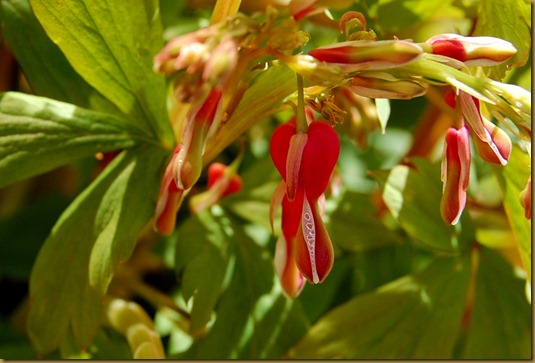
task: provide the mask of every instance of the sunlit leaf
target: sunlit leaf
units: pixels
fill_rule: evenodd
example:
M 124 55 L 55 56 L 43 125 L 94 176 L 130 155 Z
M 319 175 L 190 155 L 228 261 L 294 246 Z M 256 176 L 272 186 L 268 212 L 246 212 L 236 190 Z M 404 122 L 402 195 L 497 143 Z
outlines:
M 498 359 L 502 360 L 523 359 L 530 359 L 532 355 L 532 308 L 528 302 L 525 293 L 525 280 L 515 276 L 513 267 L 494 251 L 482 248 L 480 253 L 479 270 L 477 274 L 477 281 L 472 315 L 465 342 L 460 354 L 460 359 Z
M 516 54 L 502 64 L 495 66 L 490 69 L 490 76 L 499 79 L 503 78 L 508 66 L 519 67 L 523 65 L 527 62 L 530 53 L 531 45 L 531 8 L 529 0 L 511 0 L 506 2 L 498 0 L 487 0 L 479 4 L 478 17 L 474 31 L 474 35 L 483 36 L 494 36 L 511 42 L 517 50 Z
M 3 30 L 2 34 L 9 44 L 23 70 L 26 77 L 33 90 L 39 95 L 74 104 L 81 107 L 104 111 L 120 115 L 119 109 L 112 103 L 90 86 L 78 75 L 57 46 L 48 37 L 33 13 L 28 0 L 0 1 L 0 19 Z
M 165 103 L 166 93 L 164 77 L 153 72 L 152 67 L 153 58 L 162 46 L 162 31 L 159 16 L 158 2 L 153 0 L 137 0 L 129 2 L 127 6 L 122 3 L 105 3 L 86 0 L 77 0 L 65 2 L 59 2 L 51 0 L 30 0 L 32 8 L 48 35 L 59 47 L 75 70 L 93 87 L 113 103 L 126 115 L 149 135 L 169 145 L 172 143 L 172 132 L 168 121 Z
M 470 258 L 463 257 L 462 259 L 454 258 L 438 259 L 422 272 L 404 277 L 385 285 L 374 291 L 355 298 L 326 314 L 309 330 L 307 334 L 289 353 L 290 358 L 301 359 L 331 359 L 335 358 L 348 359 L 442 359 L 451 358 L 463 310 L 470 273 Z
M 520 200 L 520 193 L 525 187 L 531 172 L 531 157 L 526 153 L 522 152 L 516 145 L 513 149 L 508 165 L 499 169 L 495 169 L 502 188 L 504 196 L 504 208 L 513 233 L 514 239 L 519 249 L 524 267 L 528 275 L 528 279 L 531 280 L 531 221 L 524 218 L 524 210 Z
M 162 166 L 162 150 L 148 147 L 124 152 L 116 158 L 92 184 L 80 194 L 61 216 L 41 250 L 35 263 L 30 281 L 30 298 L 32 302 L 28 318 L 28 333 L 36 352 L 41 355 L 45 355 L 60 346 L 67 333 L 72 330 L 76 345 L 82 348 L 87 348 L 94 337 L 101 323 L 102 301 L 97 291 L 90 286 L 90 269 L 93 270 L 93 283 L 102 291 L 111 277 L 114 263 L 128 257 L 136 242 L 138 233 L 152 215 L 158 186 L 155 171 Z M 103 255 L 104 261 L 89 261 L 93 254 L 94 258 Z M 104 249 L 110 250 L 106 252 L 98 252 Z
M 83 157 L 91 156 L 97 153 L 131 147 L 143 140 L 143 135 L 124 120 L 111 115 L 79 108 L 73 105 L 55 101 L 45 98 L 11 92 L 0 94 L 0 171 L 0 187 L 5 186 L 15 181 L 34 176 L 72 162 Z
M 373 176 L 377 178 L 381 185 L 383 199 L 387 207 L 403 228 L 414 240 L 429 248 L 442 252 L 457 253 L 468 247 L 474 241 L 474 231 L 469 218 L 468 213 L 464 213 L 458 226 L 449 226 L 442 219 L 440 213 L 440 203 L 442 186 L 440 179 L 440 165 L 434 164 L 418 159 L 413 159 L 413 166 L 403 165 L 396 166 L 389 171 L 374 171 Z
M 378 19 L 381 27 L 390 32 L 396 32 L 415 25 L 424 21 L 436 13 L 440 12 L 442 8 L 448 5 L 452 0 L 441 1 L 440 3 L 420 0 L 379 0 L 378 5 Z

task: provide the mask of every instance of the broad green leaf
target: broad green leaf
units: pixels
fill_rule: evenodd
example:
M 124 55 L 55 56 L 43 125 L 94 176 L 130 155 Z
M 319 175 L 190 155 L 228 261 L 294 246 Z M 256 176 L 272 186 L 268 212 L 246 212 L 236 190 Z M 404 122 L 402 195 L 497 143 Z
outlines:
M 127 124 L 125 120 L 111 115 L 79 108 L 73 105 L 55 101 L 45 98 L 12 92 L 0 94 L 0 188 L 13 182 L 43 173 L 81 158 L 93 155 L 98 152 L 104 152 L 131 147 L 144 140 L 144 136 L 136 129 Z
M 508 67 L 519 67 L 523 65 L 527 62 L 530 53 L 531 45 L 531 8 L 529 0 L 511 0 L 507 1 L 493 0 L 486 0 L 480 2 L 476 26 L 474 31 L 474 35 L 481 36 L 494 36 L 511 42 L 517 50 L 516 54 L 508 60 L 501 64 L 490 68 L 490 77 L 497 79 L 502 79 Z
M 146 147 L 122 152 L 88 188 L 83 191 L 61 216 L 39 253 L 30 278 L 30 298 L 32 302 L 29 312 L 27 330 L 36 352 L 41 355 L 45 355 L 61 345 L 67 333 L 72 330 L 76 344 L 82 348 L 87 348 L 96 334 L 101 322 L 102 305 L 101 294 L 90 286 L 90 269 L 95 275 L 93 281 L 101 291 L 109 280 L 113 268 L 112 264 L 127 258 L 136 243 L 138 234 L 153 213 L 159 183 L 157 179 L 165 155 L 162 150 L 152 147 Z M 100 254 L 106 261 L 91 261 L 94 265 L 90 266 L 90 258 L 96 258 Z M 109 249 L 108 253 L 98 252 L 103 249 Z
M 52 41 L 57 44 L 75 70 L 93 87 L 113 103 L 134 122 L 148 135 L 161 141 L 168 147 L 172 142 L 172 133 L 166 110 L 166 89 L 164 77 L 153 72 L 152 67 L 153 58 L 162 48 L 162 31 L 160 22 L 158 2 L 154 0 L 134 0 L 127 4 L 112 2 L 99 2 L 88 0 L 76 0 L 65 2 L 60 2 L 53 0 L 30 0 L 33 10 Z
M 400 237 L 386 227 L 377 217 L 377 208 L 373 206 L 368 195 L 351 192 L 347 191 L 341 196 L 339 204 L 336 208 L 329 216 L 328 230 L 333 242 L 345 250 L 357 252 L 384 247 L 392 244 L 401 242 Z
M 147 149 L 142 148 L 134 152 L 128 163 L 105 193 L 94 220 L 95 225 L 98 229 L 98 235 L 95 239 L 89 262 L 89 277 L 90 285 L 96 289 L 100 294 L 104 295 L 112 278 L 115 267 L 118 263 L 126 261 L 131 254 L 136 244 L 139 233 L 153 215 L 160 184 L 160 173 L 164 160 L 168 155 L 164 150 L 152 147 Z
M 58 47 L 48 37 L 33 13 L 28 0 L 0 1 L 0 20 L 3 31 L 2 35 L 8 42 L 24 72 L 27 79 L 33 90 L 39 95 L 74 104 L 78 106 L 118 114 L 122 114 L 117 107 L 85 82 L 74 70 Z
M 389 32 L 398 32 L 416 25 L 423 22 L 435 14 L 440 12 L 444 7 L 448 6 L 451 0 L 442 1 L 438 3 L 436 2 L 421 0 L 379 0 L 378 5 L 378 22 L 382 28 Z
M 253 125 L 261 121 L 282 106 L 284 100 L 293 93 L 296 92 L 296 79 L 294 71 L 288 68 L 280 66 L 270 68 L 256 77 L 250 85 L 236 110 L 222 128 L 208 144 L 203 159 L 204 163 L 213 159 L 232 142 Z
M 514 239 L 517 245 L 526 271 L 528 275 L 528 280 L 531 281 L 531 238 L 532 236 L 531 221 L 526 219 L 524 215 L 524 209 L 520 202 L 520 193 L 526 186 L 531 170 L 531 159 L 529 155 L 525 153 L 515 146 L 510 157 L 509 162 L 505 167 L 498 169 L 494 169 L 498 175 L 498 179 L 501 185 L 504 196 L 504 208 L 513 233 Z
M 222 292 L 227 269 L 231 268 L 230 263 L 229 249 L 233 239 L 233 231 L 226 216 L 215 212 L 221 210 L 217 206 L 210 210 L 206 210 L 188 219 L 177 231 L 178 239 L 176 247 L 175 266 L 178 274 L 182 273 L 184 298 L 188 300 L 193 297 L 191 316 L 190 329 L 193 333 L 197 333 L 203 329 L 210 319 L 215 306 Z
M 403 228 L 415 241 L 438 252 L 457 253 L 470 246 L 474 239 L 474 231 L 467 212 L 464 213 L 459 224 L 455 226 L 449 226 L 442 219 L 440 213 L 441 186 L 439 165 L 432 164 L 421 159 L 412 159 L 413 166 L 403 165 L 396 166 L 389 171 L 374 171 L 373 175 L 381 185 L 383 199 L 387 207 Z
M 532 308 L 527 300 L 525 292 L 525 280 L 516 276 L 513 267 L 494 251 L 482 247 L 480 251 L 479 263 L 473 310 L 464 345 L 460 351 L 460 359 L 497 359 L 501 360 L 528 359 L 532 358 Z
M 218 225 L 205 226 L 195 231 L 187 230 L 195 234 L 190 238 L 179 230 L 178 235 L 178 243 L 182 245 L 181 238 L 199 245 L 197 252 L 214 256 L 213 248 L 217 248 L 220 255 L 228 255 L 228 260 L 223 268 L 225 272 L 223 284 L 219 283 L 219 295 L 215 309 L 215 320 L 207 333 L 199 339 L 185 352 L 179 355 L 180 359 L 221 359 L 230 358 L 247 359 L 278 358 L 303 335 L 306 329 L 306 320 L 298 303 L 283 296 L 281 289 L 275 277 L 271 254 L 248 237 L 242 224 L 237 222 L 231 215 L 218 205 L 210 209 L 210 219 L 205 215 L 201 217 L 207 221 L 211 220 Z M 222 259 L 210 257 L 210 264 L 206 264 L 197 270 L 197 276 L 183 274 L 184 285 L 188 284 L 187 278 L 196 280 L 199 298 L 201 290 L 213 288 L 212 278 L 222 268 L 213 265 Z M 194 296 L 194 304 L 212 304 L 211 300 L 202 301 Z M 180 246 L 177 246 L 177 258 L 187 260 L 185 256 L 179 257 L 181 253 Z M 194 254 L 194 259 L 204 258 Z M 206 243 L 213 246 L 206 248 Z
M 406 276 L 387 284 L 372 292 L 355 298 L 333 310 L 322 318 L 309 330 L 307 334 L 289 353 L 289 358 L 300 359 L 442 359 L 451 358 L 458 335 L 459 326 L 464 307 L 470 274 L 470 259 L 466 257 L 460 258 L 449 258 L 437 259 L 426 269 L 418 274 Z

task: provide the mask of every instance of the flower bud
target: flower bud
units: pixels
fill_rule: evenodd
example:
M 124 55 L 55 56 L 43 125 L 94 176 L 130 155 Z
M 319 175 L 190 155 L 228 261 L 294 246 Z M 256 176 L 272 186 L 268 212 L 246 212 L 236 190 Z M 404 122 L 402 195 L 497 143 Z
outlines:
M 184 190 L 177 188 L 176 184 L 173 177 L 173 166 L 181 149 L 181 144 L 175 150 L 172 158 L 166 169 L 161 183 L 159 195 L 154 216 L 154 227 L 161 235 L 170 235 L 174 230 L 176 222 L 176 216 L 181 204 L 183 198 Z
M 485 36 L 477 37 L 467 37 L 456 34 L 442 34 L 430 38 L 425 42 L 431 46 L 433 54 L 437 54 L 449 57 L 463 62 L 469 66 L 490 66 L 501 63 L 515 54 L 517 50 L 511 43 L 499 38 Z
M 350 87 L 353 92 L 359 95 L 370 98 L 403 99 L 409 99 L 421 96 L 425 94 L 427 89 L 423 84 L 410 80 L 398 79 L 387 73 L 373 72 L 375 73 L 365 73 L 361 75 L 353 77 L 352 82 Z
M 473 138 L 475 147 L 482 159 L 488 162 L 500 165 L 506 165 L 512 150 L 512 144 L 508 135 L 502 130 L 490 121 L 483 119 L 483 124 L 489 135 L 490 141 L 486 142 L 477 137 Z
M 320 61 L 339 66 L 342 70 L 348 73 L 365 70 L 377 70 L 393 68 L 405 65 L 417 59 L 423 52 L 422 48 L 417 44 L 407 41 L 400 40 L 382 41 L 368 41 L 360 40 L 358 41 L 349 41 L 314 49 L 309 52 L 310 55 Z
M 217 203 L 224 197 L 237 192 L 242 189 L 242 179 L 232 168 L 219 162 L 215 162 L 210 165 L 208 169 L 208 178 L 207 182 L 208 190 L 194 196 L 190 200 L 190 209 L 193 213 L 197 213 Z
M 466 127 L 461 127 L 460 129 L 450 128 L 446 133 L 442 164 L 442 173 L 441 178 L 443 182 L 443 195 L 441 201 L 441 215 L 445 222 L 454 226 L 458 221 L 466 205 L 466 192 L 468 188 L 471 159 L 469 132 Z

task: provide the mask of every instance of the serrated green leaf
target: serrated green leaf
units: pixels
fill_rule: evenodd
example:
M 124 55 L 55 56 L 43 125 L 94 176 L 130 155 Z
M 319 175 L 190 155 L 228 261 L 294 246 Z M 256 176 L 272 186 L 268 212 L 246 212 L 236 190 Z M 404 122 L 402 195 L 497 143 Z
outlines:
M 460 359 L 496 359 L 501 360 L 528 359 L 532 358 L 532 308 L 527 300 L 525 290 L 525 280 L 516 276 L 513 267 L 494 251 L 482 247 L 480 254 L 476 288 L 472 315 L 465 342 L 460 354 Z
M 152 67 L 153 58 L 162 47 L 162 31 L 160 22 L 158 2 L 154 0 L 134 0 L 127 4 L 110 2 L 98 2 L 87 0 L 75 0 L 66 2 L 51 0 L 30 0 L 31 4 L 36 16 L 52 41 L 57 44 L 75 70 L 93 87 L 101 93 L 113 103 L 149 136 L 161 141 L 167 146 L 173 144 L 173 134 L 168 120 L 165 102 L 166 98 L 166 89 L 164 77 L 153 72 Z
M 138 235 L 149 219 L 153 216 L 156 198 L 160 183 L 160 170 L 167 155 L 162 149 L 154 148 L 146 149 L 142 148 L 133 153 L 128 165 L 125 165 L 121 172 L 103 196 L 102 202 L 95 216 L 95 224 L 100 231 L 94 242 L 89 262 L 89 277 L 90 285 L 95 288 L 100 294 L 104 295 L 111 280 L 115 267 L 118 263 L 123 262 L 130 256 L 137 242 Z
M 520 202 L 520 193 L 526 187 L 527 181 L 530 175 L 531 159 L 529 155 L 523 152 L 516 146 L 514 146 L 508 163 L 505 167 L 498 169 L 494 169 L 498 177 L 504 197 L 504 207 L 514 238 L 519 250 L 524 267 L 528 276 L 528 280 L 531 281 L 531 221 L 526 219 L 524 215 L 524 209 Z
M 426 269 L 418 274 L 406 276 L 381 287 L 375 291 L 355 298 L 333 310 L 323 317 L 309 330 L 307 334 L 289 353 L 289 358 L 300 359 L 331 359 L 335 358 L 350 359 L 451 359 L 457 336 L 470 276 L 470 259 L 465 256 L 461 259 L 453 258 L 437 259 Z
M 435 165 L 421 159 L 412 160 L 414 166 L 400 165 L 396 166 L 389 171 L 375 171 L 371 174 L 378 180 L 381 185 L 383 200 L 390 211 L 406 232 L 417 242 L 438 252 L 457 253 L 467 248 L 473 242 L 475 233 L 469 218 L 468 213 L 464 213 L 458 225 L 452 226 L 447 225 L 442 219 L 440 213 L 441 186 L 439 165 Z
M 531 46 L 531 8 L 529 0 L 511 0 L 507 1 L 495 0 L 487 0 L 480 2 L 477 23 L 474 31 L 474 35 L 483 36 L 494 36 L 511 42 L 517 50 L 516 54 L 508 60 L 501 64 L 490 68 L 490 77 L 496 79 L 502 79 L 508 67 L 519 67 L 525 64 L 529 57 Z
M 208 332 L 185 352 L 180 355 L 180 359 L 216 359 L 235 358 L 244 359 L 279 358 L 306 330 L 306 319 L 298 303 L 284 297 L 275 277 L 271 254 L 248 237 L 242 224 L 238 223 L 231 215 L 219 206 L 213 206 L 210 211 L 212 223 L 219 223 L 219 226 L 205 226 L 197 231 L 187 230 L 196 233 L 190 238 L 181 229 L 178 234 L 179 242 L 182 237 L 201 246 L 196 251 L 214 254 L 202 246 L 209 244 L 218 249 L 219 254 L 229 256 L 224 269 L 226 276 L 223 287 L 219 282 L 219 294 L 215 308 L 215 320 Z M 190 274 L 189 279 L 196 279 L 197 291 L 212 288 L 214 275 L 210 270 L 220 271 L 220 267 L 213 266 L 218 260 L 212 258 L 211 264 L 202 266 L 205 272 L 198 270 L 199 275 Z M 212 300 L 202 300 L 194 298 L 194 304 L 212 304 Z M 182 254 L 177 247 L 177 258 Z M 188 283 L 184 274 L 184 284 Z
M 48 37 L 33 13 L 28 0 L 0 1 L 0 20 L 3 31 L 2 36 L 6 39 L 20 64 L 29 83 L 34 91 L 39 95 L 74 104 L 78 106 L 122 115 L 117 107 L 89 85 L 78 75 L 58 48 Z
M 159 185 L 155 171 L 162 166 L 163 150 L 151 147 L 125 151 L 119 155 L 89 187 L 80 194 L 61 216 L 41 250 L 34 265 L 30 281 L 30 298 L 32 302 L 28 318 L 27 331 L 37 353 L 45 355 L 61 345 L 67 333 L 72 330 L 76 344 L 82 348 L 87 348 L 94 337 L 102 320 L 102 302 L 98 292 L 89 285 L 90 257 L 94 251 L 96 240 L 100 245 L 96 249 L 109 248 L 108 261 L 100 261 L 104 266 L 109 265 L 121 258 L 126 258 L 136 243 L 138 233 L 152 215 L 157 191 Z M 92 269 L 101 273 L 96 282 L 101 289 L 109 279 L 108 273 L 114 272 L 98 266 Z M 116 198 L 111 192 L 120 194 L 123 198 Z M 121 223 L 120 227 L 113 228 L 114 223 Z
M 230 262 L 229 249 L 232 242 L 234 230 L 229 225 L 229 220 L 223 215 L 213 211 L 221 211 L 217 206 L 209 210 L 205 210 L 197 215 L 190 218 L 177 230 L 178 239 L 176 249 L 175 265 L 178 274 L 183 272 L 183 293 L 186 300 L 193 298 L 193 304 L 191 314 L 190 329 L 193 333 L 197 333 L 204 328 L 210 319 L 215 306 L 223 290 L 224 278 Z
M 111 115 L 79 108 L 73 105 L 25 94 L 9 92 L 0 95 L 0 188 L 13 182 L 33 176 L 72 162 L 83 157 L 91 156 L 98 152 L 104 152 L 131 147 L 144 140 L 144 136 L 124 120 Z

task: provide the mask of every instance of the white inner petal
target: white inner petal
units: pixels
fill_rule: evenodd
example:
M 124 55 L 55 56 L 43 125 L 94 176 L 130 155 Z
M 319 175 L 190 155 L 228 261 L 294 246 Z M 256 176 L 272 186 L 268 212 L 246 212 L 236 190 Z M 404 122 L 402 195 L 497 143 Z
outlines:
M 319 283 L 319 277 L 317 271 L 315 259 L 315 241 L 316 237 L 315 232 L 315 225 L 313 216 L 312 211 L 305 194 L 304 196 L 304 200 L 302 218 L 302 224 L 303 236 L 306 242 L 310 260 L 311 264 L 311 269 L 313 277 L 313 283 Z

